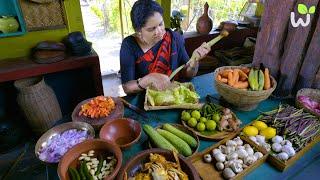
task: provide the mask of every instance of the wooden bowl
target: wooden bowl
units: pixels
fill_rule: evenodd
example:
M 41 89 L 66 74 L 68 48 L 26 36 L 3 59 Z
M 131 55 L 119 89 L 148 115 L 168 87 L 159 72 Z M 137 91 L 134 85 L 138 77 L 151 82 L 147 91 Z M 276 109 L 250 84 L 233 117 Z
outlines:
M 127 148 L 134 144 L 134 143 L 138 141 L 141 135 L 141 126 L 139 122 L 129 118 L 119 118 L 121 119 L 116 119 L 108 121 L 104 124 L 100 131 L 99 137 L 102 139 L 108 140 L 113 142 L 117 144 L 123 149 Z
M 75 146 L 67 152 L 59 163 L 57 171 L 58 171 L 58 175 L 61 180 L 69 180 L 68 170 L 69 166 L 74 168 L 79 167 L 80 164 L 78 159 L 81 155 L 82 153 L 86 153 L 91 150 L 95 150 L 95 155 L 103 154 L 103 155 L 107 154 L 109 155 L 113 154 L 117 160 L 116 166 L 115 167 L 112 173 L 108 176 L 103 179 L 107 180 L 114 179 L 118 173 L 120 169 L 122 162 L 122 153 L 119 147 L 113 143 L 109 141 L 98 139 L 90 139 L 92 140 L 87 140 Z
M 190 147 L 192 151 L 192 155 L 188 156 L 190 157 L 197 153 L 200 145 L 200 142 L 198 137 L 195 132 L 194 132 L 187 128 L 182 125 L 178 124 L 169 124 L 176 128 L 185 133 L 186 133 L 194 138 L 197 142 L 197 147 L 194 148 Z M 149 147 L 152 148 L 157 148 L 153 143 L 149 141 Z M 161 128 L 162 130 L 163 125 L 159 125 L 161 126 L 157 126 L 155 129 Z
M 225 66 L 223 67 L 217 68 L 214 73 L 214 83 L 216 88 L 218 92 L 226 101 L 234 106 L 238 109 L 244 111 L 250 111 L 255 109 L 259 104 L 261 102 L 267 99 L 272 93 L 275 89 L 277 85 L 277 83 L 275 79 L 271 76 L 271 83 L 272 87 L 268 90 L 254 91 L 239 89 L 230 86 L 219 81 L 217 81 L 217 77 L 220 72 L 226 69 L 230 69 L 241 68 L 241 66 Z
M 112 97 L 112 98 L 115 103 L 115 109 L 113 109 L 111 113 L 106 117 L 100 118 L 91 118 L 81 115 L 79 117 L 79 113 L 82 105 L 92 100 L 94 98 L 90 98 L 83 101 L 78 104 L 73 111 L 72 116 L 72 121 L 77 122 L 85 122 L 93 126 L 95 130 L 98 130 L 109 120 L 115 119 L 122 118 L 124 114 L 124 106 L 120 98 L 114 97 Z
M 175 162 L 175 160 L 172 152 L 167 150 L 156 148 L 152 149 L 150 149 L 143 151 L 139 153 L 128 161 L 120 171 L 117 178 L 119 180 L 123 180 L 126 173 L 130 178 L 130 176 L 134 176 L 141 168 L 143 164 L 149 161 L 149 157 L 150 153 L 156 153 L 162 155 L 166 158 L 167 161 L 170 161 Z M 192 164 L 180 155 L 178 155 L 182 171 L 184 171 L 188 176 L 189 180 L 200 180 L 200 178 L 198 174 Z
M 72 129 L 84 130 L 88 131 L 88 138 L 94 138 L 95 136 L 95 132 L 92 126 L 86 123 L 82 122 L 67 122 L 69 123 L 64 123 L 56 126 L 50 129 L 39 138 L 35 146 L 35 154 L 37 158 L 43 162 L 47 163 L 49 164 L 54 162 L 50 162 L 42 161 L 39 157 L 39 153 L 42 148 L 46 146 L 48 141 L 55 136 L 64 132 L 65 131 Z

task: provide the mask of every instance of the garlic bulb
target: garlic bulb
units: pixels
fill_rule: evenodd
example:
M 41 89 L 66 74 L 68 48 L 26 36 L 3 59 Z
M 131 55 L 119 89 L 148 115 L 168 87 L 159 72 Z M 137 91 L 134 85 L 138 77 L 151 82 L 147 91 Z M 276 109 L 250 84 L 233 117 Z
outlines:
M 230 154 L 235 151 L 235 146 L 227 146 L 225 150 L 225 154 L 228 154 L 226 155 Z
M 225 168 L 223 172 L 223 176 L 227 179 L 229 179 L 235 176 L 236 175 L 231 168 Z
M 260 135 L 256 135 L 256 141 L 260 144 L 266 143 L 265 142 L 265 137 Z
M 282 145 L 279 143 L 273 143 L 272 146 L 272 150 L 275 152 L 281 152 L 282 150 Z
M 249 139 L 255 142 L 257 142 L 257 140 L 255 136 L 250 136 Z
M 245 147 L 243 146 L 237 146 L 235 150 L 237 151 L 241 149 L 245 150 Z
M 283 152 L 282 152 L 278 154 L 277 153 L 277 157 L 281 160 L 285 161 L 288 160 L 289 157 L 287 153 Z
M 212 158 L 210 154 L 205 154 L 203 158 L 205 159 L 203 160 L 207 163 L 210 163 L 212 160 Z
M 289 140 L 285 140 L 281 142 L 282 147 L 283 146 L 288 145 L 288 146 L 292 146 L 292 144 Z
M 265 143 L 261 144 L 262 147 L 268 151 L 272 150 L 271 149 L 271 145 L 267 143 Z
M 224 164 L 221 162 L 217 162 L 216 165 L 217 170 L 221 171 L 222 170 L 224 169 Z
M 248 156 L 248 154 L 246 150 L 244 149 L 239 149 L 237 152 L 239 158 L 242 159 L 243 159 Z
M 282 148 L 282 152 L 283 152 L 287 153 L 289 157 L 291 157 L 295 155 L 295 151 L 292 146 L 286 145 L 285 144 Z
M 281 143 L 283 141 L 283 137 L 281 136 L 276 135 L 276 136 L 272 138 L 272 142 L 275 143 Z
M 216 161 L 220 162 L 224 162 L 226 160 L 226 156 L 225 155 L 221 153 L 216 153 L 218 154 L 214 154 L 216 155 L 214 156 L 216 160 Z
M 224 151 L 226 150 L 226 146 L 224 145 L 220 145 L 219 148 L 223 154 L 228 154 Z
M 246 144 L 244 145 L 245 149 L 250 148 L 252 147 L 248 144 Z
M 255 152 L 254 155 L 255 156 L 257 160 L 263 157 L 263 154 L 260 152 Z

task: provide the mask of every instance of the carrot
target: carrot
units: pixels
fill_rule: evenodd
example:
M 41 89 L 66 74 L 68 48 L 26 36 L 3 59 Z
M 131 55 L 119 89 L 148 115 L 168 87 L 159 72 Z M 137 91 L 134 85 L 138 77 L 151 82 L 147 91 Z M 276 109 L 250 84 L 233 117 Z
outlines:
M 239 80 L 239 69 L 234 69 L 233 74 L 233 83 L 234 81 L 233 85 L 237 83 Z
M 219 81 L 221 81 L 221 77 L 222 78 L 220 74 L 218 74 L 217 79 Z
M 221 78 L 221 80 L 219 80 L 223 83 L 228 83 L 228 79 L 226 78 Z
M 227 78 L 228 78 L 228 74 L 229 72 L 233 72 L 234 71 L 230 69 L 226 69 L 224 70 L 220 73 L 222 77 Z
M 240 69 L 239 71 L 240 81 L 246 81 L 248 79 L 248 75 L 244 72 L 242 72 L 244 71 Z
M 233 86 L 235 82 L 234 81 L 233 74 L 234 73 L 230 72 L 228 74 L 228 85 Z
M 108 116 L 115 107 L 115 104 L 112 98 L 110 97 L 98 96 L 94 98 L 87 103 L 82 105 L 79 114 L 79 116 L 83 115 L 84 116 L 92 118 L 97 118 L 104 117 Z
M 241 69 L 244 73 L 248 75 L 250 71 L 250 68 L 246 67 L 245 67 L 241 68 Z
M 235 83 L 233 87 L 240 89 L 247 89 L 249 85 L 248 81 L 237 81 L 239 82 Z
M 264 90 L 270 89 L 271 85 L 270 78 L 269 69 L 267 68 L 265 68 L 264 75 Z

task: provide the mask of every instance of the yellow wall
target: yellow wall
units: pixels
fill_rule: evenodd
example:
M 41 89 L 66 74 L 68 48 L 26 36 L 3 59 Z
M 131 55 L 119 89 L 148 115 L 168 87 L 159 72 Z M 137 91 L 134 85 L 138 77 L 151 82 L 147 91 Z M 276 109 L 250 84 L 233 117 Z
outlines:
M 46 40 L 61 41 L 69 32 L 78 31 L 84 32 L 83 22 L 82 20 L 81 9 L 79 0 L 64 0 L 64 6 L 66 11 L 67 23 L 67 27 L 63 29 L 52 30 L 40 31 L 27 32 L 27 33 L 21 36 L 10 37 L 0 38 L 0 59 L 13 58 L 17 57 L 28 56 L 30 53 L 30 49 L 35 46 L 38 42 Z

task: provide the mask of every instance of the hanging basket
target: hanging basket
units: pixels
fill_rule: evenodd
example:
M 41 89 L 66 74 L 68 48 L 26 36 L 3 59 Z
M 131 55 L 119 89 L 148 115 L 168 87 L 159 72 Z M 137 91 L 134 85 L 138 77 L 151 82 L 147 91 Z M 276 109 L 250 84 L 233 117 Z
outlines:
M 53 126 L 56 121 L 62 118 L 62 115 L 60 107 L 54 91 L 47 85 L 42 77 L 32 77 L 34 78 L 29 78 L 18 80 L 14 82 L 14 86 L 18 89 L 19 92 L 17 96 L 17 101 L 23 112 L 27 120 L 33 131 L 37 134 L 41 134 L 43 133 Z

